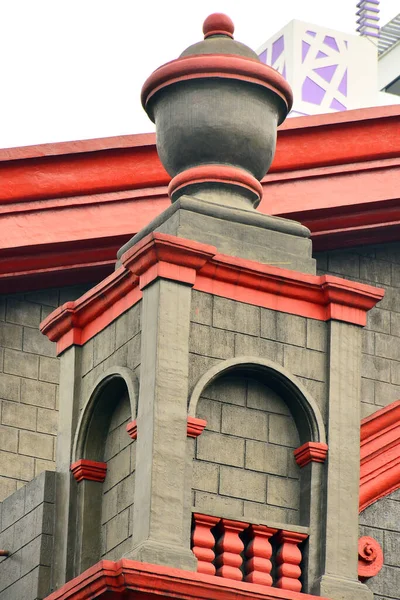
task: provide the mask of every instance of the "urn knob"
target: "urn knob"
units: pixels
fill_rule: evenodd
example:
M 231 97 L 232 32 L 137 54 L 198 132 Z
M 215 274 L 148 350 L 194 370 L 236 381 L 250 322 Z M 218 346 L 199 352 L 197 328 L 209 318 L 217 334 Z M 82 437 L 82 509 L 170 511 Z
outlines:
M 260 181 L 268 170 L 275 152 L 277 127 L 286 117 L 292 105 L 292 94 L 289 84 L 277 71 L 262 63 L 251 49 L 233 39 L 234 25 L 229 17 L 219 12 L 208 16 L 203 25 L 204 40 L 189 47 L 178 58 L 158 68 L 143 85 L 141 98 L 144 109 L 156 126 L 157 147 L 160 159 L 172 179 L 169 188 L 170 199 L 174 201 L 184 194 L 208 201 L 245 209 L 254 209 L 261 200 L 262 192 Z

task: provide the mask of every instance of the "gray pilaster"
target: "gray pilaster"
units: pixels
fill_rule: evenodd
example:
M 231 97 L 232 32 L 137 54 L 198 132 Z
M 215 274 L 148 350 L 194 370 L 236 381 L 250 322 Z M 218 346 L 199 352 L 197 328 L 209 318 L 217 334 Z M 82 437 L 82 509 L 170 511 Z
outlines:
M 191 288 L 176 282 L 158 279 L 143 290 L 141 364 L 141 379 L 137 422 L 138 428 L 133 536 L 133 548 L 128 557 L 141 561 L 172 566 L 195 571 L 196 561 L 187 542 L 189 533 L 184 529 L 189 522 L 184 509 L 186 464 L 189 333 L 190 318 Z
M 323 514 L 323 534 L 321 538 L 321 577 L 316 586 L 320 595 L 336 600 L 371 599 L 372 595 L 366 586 L 358 582 L 357 568 L 358 562 L 358 536 L 359 476 L 360 465 L 359 452 L 361 362 L 361 328 L 336 321 L 330 321 L 328 412 L 328 440 L 329 450 L 324 493 L 325 499 Z
M 56 466 L 57 470 L 56 483 L 56 506 L 54 551 L 53 588 L 57 589 L 75 575 L 74 568 L 75 531 L 76 527 L 75 517 L 76 513 L 76 495 L 72 490 L 76 484 L 71 475 L 70 470 L 72 455 L 73 440 L 76 429 L 78 414 L 77 389 L 79 385 L 81 373 L 81 347 L 72 346 L 61 355 L 60 384 L 60 393 L 59 426 L 57 444 Z

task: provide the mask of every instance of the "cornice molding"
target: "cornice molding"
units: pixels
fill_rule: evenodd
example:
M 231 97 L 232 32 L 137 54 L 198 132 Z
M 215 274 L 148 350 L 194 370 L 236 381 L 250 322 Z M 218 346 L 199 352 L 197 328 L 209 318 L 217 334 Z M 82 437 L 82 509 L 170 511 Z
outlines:
M 40 329 L 51 340 L 57 342 L 58 355 L 71 345 L 82 345 L 142 298 L 142 289 L 158 278 L 168 279 L 192 286 L 197 290 L 254 305 L 324 321 L 334 319 L 362 326 L 366 325 L 366 313 L 384 296 L 384 291 L 378 288 L 328 275 L 318 276 L 305 274 L 217 253 L 216 247 L 157 232 L 148 235 L 121 256 L 122 265 L 115 272 L 76 301 L 68 302 L 51 313 L 42 323 Z
M 362 511 L 374 502 L 400 488 L 400 399 L 368 417 L 362 420 L 361 425 L 360 501 L 359 510 Z
M 307 442 L 293 451 L 296 462 L 301 469 L 312 462 L 324 463 L 326 459 L 328 452 L 328 445 L 324 443 L 318 442 Z
M 107 463 L 94 461 L 85 459 L 80 459 L 71 465 L 70 469 L 75 479 L 78 483 L 83 480 L 98 482 L 103 482 L 105 479 L 107 471 Z

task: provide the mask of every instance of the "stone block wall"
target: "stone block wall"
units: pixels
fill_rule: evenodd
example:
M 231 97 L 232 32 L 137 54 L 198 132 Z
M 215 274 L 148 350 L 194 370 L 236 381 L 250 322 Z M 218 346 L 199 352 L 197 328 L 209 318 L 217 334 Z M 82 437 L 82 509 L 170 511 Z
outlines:
M 38 477 L 0 503 L 0 548 L 10 551 L 9 557 L 0 558 L 0 600 L 39 600 L 46 597 L 50 592 L 50 581 L 53 547 L 55 486 L 55 472 L 42 472 Z
M 385 288 L 385 295 L 381 302 L 368 313 L 368 323 L 363 332 L 362 380 L 361 395 L 362 407 L 361 418 L 365 417 L 400 398 L 400 243 L 364 246 L 342 251 L 334 251 L 316 254 L 319 273 L 328 273 L 380 287 Z
M 136 456 L 135 457 L 136 441 L 132 440 L 126 430 L 126 425 L 132 420 L 129 399 L 125 394 L 120 400 L 112 416 L 105 446 L 104 459 L 107 464 L 107 474 L 103 487 L 102 510 L 102 543 L 101 558 L 112 560 L 118 560 L 131 549 L 132 541 L 133 514 Z
M 217 514 L 224 517 L 245 518 L 273 522 L 299 524 L 300 484 L 300 470 L 295 461 L 292 451 L 300 445 L 296 426 L 285 403 L 276 393 L 261 382 L 244 375 L 227 375 L 218 379 L 205 389 L 198 403 L 197 416 L 207 420 L 207 427 L 196 441 L 195 458 L 193 465 L 194 506 L 198 512 Z
M 44 470 L 55 470 L 56 437 L 58 425 L 58 399 L 59 361 L 56 357 L 56 346 L 38 331 L 40 322 L 58 306 L 69 300 L 79 297 L 89 286 L 76 286 L 5 296 L 0 299 L 0 408 L 1 412 L 0 437 L 0 501 L 7 497 Z
M 370 536 L 377 540 L 380 544 L 383 550 L 384 560 L 384 564 L 380 572 L 375 576 L 366 581 L 367 585 L 374 593 L 375 600 L 400 600 L 400 489 L 368 507 L 360 514 L 360 536 Z

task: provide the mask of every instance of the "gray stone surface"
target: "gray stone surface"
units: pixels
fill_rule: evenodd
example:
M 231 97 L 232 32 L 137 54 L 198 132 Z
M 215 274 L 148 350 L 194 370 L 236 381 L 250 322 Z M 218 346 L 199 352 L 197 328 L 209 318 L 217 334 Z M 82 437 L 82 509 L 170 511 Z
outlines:
M 52 563 L 53 552 L 55 485 L 55 474 L 51 472 L 42 472 L 39 476 L 0 503 L 1 520 L 0 525 L 0 548 L 8 550 L 11 555 L 0 559 L 0 600 L 37 600 L 46 597 L 50 592 L 50 574 Z

